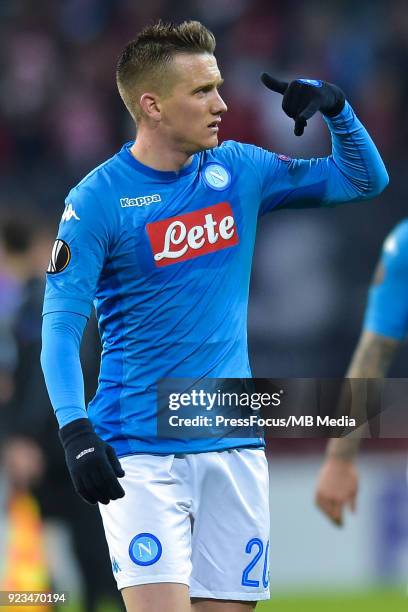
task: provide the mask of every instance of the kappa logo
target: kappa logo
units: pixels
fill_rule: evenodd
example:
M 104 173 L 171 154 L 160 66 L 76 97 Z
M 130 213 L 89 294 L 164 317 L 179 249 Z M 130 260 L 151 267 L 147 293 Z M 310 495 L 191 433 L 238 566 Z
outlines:
M 65 206 L 65 208 L 62 217 L 62 222 L 66 222 L 73 218 L 79 221 L 80 219 L 78 215 L 76 213 L 71 203 L 70 203 Z
M 194 258 L 236 245 L 239 239 L 232 209 L 228 202 L 223 202 L 218 204 L 191 212 L 152 223 L 147 224 L 146 228 L 150 242 L 156 266 L 161 267 Z
M 162 202 L 160 194 L 152 194 L 154 195 L 135 197 L 137 198 L 121 198 L 120 201 L 121 207 L 125 208 L 128 207 L 133 207 L 137 206 L 138 207 L 147 206 L 153 203 Z

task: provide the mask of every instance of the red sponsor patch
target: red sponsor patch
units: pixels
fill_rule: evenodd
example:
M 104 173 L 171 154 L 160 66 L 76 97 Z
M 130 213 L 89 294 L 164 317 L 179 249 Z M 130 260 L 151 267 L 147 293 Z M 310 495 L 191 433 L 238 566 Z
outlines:
M 215 205 L 197 210 L 193 212 L 175 216 L 149 224 L 146 226 L 156 266 L 162 267 L 197 257 L 236 245 L 239 241 L 236 224 L 230 204 L 226 201 Z
M 283 161 L 288 162 L 292 161 L 291 160 L 291 158 L 283 154 L 278 154 L 278 158 Z

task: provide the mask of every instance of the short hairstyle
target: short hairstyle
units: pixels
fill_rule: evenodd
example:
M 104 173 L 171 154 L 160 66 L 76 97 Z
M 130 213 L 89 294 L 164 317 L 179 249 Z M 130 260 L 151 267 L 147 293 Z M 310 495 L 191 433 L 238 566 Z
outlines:
M 197 21 L 185 21 L 181 24 L 165 23 L 160 21 L 155 24 L 144 28 L 135 39 L 128 43 L 121 54 L 117 63 L 116 78 L 118 89 L 121 97 L 130 114 L 136 122 L 141 118 L 142 114 L 139 104 L 139 99 L 146 87 L 153 87 L 162 91 L 166 71 L 175 54 L 182 53 L 206 53 L 213 54 L 215 49 L 215 37 L 204 25 Z

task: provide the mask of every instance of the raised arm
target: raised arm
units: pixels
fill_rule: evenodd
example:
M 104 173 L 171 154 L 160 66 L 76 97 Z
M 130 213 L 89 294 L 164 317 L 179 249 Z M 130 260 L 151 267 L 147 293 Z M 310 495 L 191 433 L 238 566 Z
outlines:
M 289 84 L 276 81 L 280 86 L 272 87 L 273 90 L 283 94 L 283 109 L 295 122 L 295 134 L 304 133 L 298 128 L 306 125 L 306 121 L 317 111 L 321 111 L 332 136 L 332 153 L 327 157 L 307 160 L 290 158 L 265 151 L 263 156 L 260 152 L 253 151 L 254 162 L 262 184 L 262 200 L 260 214 L 279 208 L 297 208 L 327 206 L 373 198 L 381 193 L 388 183 L 388 175 L 378 150 L 364 127 L 345 98 L 334 94 L 332 90 L 343 93 L 337 87 L 321 81 L 312 81 L 304 79 L 297 79 Z

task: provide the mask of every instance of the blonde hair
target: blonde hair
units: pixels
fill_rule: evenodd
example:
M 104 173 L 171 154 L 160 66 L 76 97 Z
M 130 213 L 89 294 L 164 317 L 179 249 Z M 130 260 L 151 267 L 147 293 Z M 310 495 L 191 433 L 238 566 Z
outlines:
M 164 91 L 169 84 L 169 80 L 165 78 L 166 72 L 175 54 L 180 53 L 206 53 L 213 54 L 216 44 L 214 36 L 204 25 L 197 21 L 185 21 L 181 24 L 165 23 L 161 21 L 143 29 L 136 38 L 128 43 L 121 54 L 117 63 L 116 80 L 120 95 L 129 112 L 135 121 L 139 121 L 142 115 L 139 103 L 140 97 L 147 87 L 151 87 L 159 91 Z

